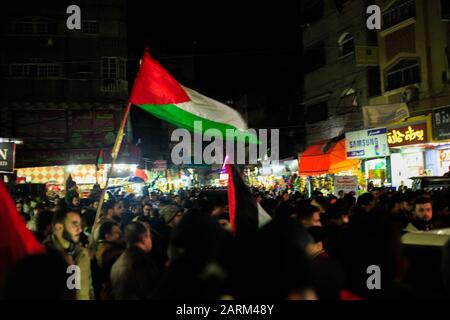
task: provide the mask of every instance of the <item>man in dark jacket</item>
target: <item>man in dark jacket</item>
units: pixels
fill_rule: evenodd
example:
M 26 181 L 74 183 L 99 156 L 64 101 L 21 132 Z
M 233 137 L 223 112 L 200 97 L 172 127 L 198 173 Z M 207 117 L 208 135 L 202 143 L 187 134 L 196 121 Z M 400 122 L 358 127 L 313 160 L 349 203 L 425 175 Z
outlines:
M 110 276 L 115 300 L 127 300 L 148 299 L 152 298 L 157 287 L 158 275 L 158 271 L 154 262 L 148 254 L 152 248 L 152 243 L 150 229 L 142 223 L 138 222 L 132 222 L 125 227 L 125 237 L 127 245 L 127 249 L 113 265 Z
M 68 265 L 77 265 L 80 269 L 80 280 L 81 288 L 77 290 L 77 300 L 87 300 L 94 299 L 94 295 L 92 283 L 90 261 L 89 252 L 79 244 L 80 239 L 80 235 L 82 231 L 81 226 L 81 218 L 80 213 L 72 210 L 55 212 L 52 223 L 53 235 L 49 236 L 43 243 L 47 250 L 60 253 Z

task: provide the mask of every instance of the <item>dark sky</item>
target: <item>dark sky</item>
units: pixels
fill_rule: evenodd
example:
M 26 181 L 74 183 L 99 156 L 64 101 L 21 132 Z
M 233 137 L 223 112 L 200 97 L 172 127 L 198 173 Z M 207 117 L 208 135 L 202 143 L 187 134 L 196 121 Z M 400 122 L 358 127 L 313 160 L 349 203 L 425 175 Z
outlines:
M 130 57 L 141 56 L 143 46 L 148 45 L 152 54 L 161 59 L 164 65 L 164 57 L 172 55 L 190 55 L 195 52 L 197 61 L 203 66 L 197 75 L 197 85 L 201 85 L 199 89 L 215 91 L 221 95 L 226 95 L 224 85 L 232 90 L 233 85 L 229 80 L 233 78 L 241 79 L 237 85 L 242 86 L 242 82 L 251 84 L 252 80 L 270 79 L 278 71 L 288 69 L 286 63 L 293 62 L 298 64 L 301 59 L 299 52 L 301 42 L 300 11 L 298 3 L 288 1 L 284 4 L 231 0 L 227 1 L 186 1 L 173 3 L 169 1 L 158 3 L 151 1 L 145 7 L 142 1 L 129 1 L 129 31 Z M 298 61 L 286 61 L 286 53 Z M 218 90 L 213 90 L 213 83 L 217 83 Z M 285 72 L 285 76 L 291 76 Z
M 235 101 L 244 95 L 250 93 L 255 97 L 266 103 L 263 113 L 267 113 L 267 121 L 257 127 L 266 128 L 292 125 L 297 120 L 287 115 L 292 114 L 292 105 L 298 105 L 302 87 L 302 72 L 300 3 L 287 0 L 283 3 L 228 0 L 230 1 L 186 1 L 174 3 L 170 1 L 156 3 L 150 0 L 145 7 L 143 1 L 129 1 L 128 14 L 128 30 L 129 56 L 132 61 L 138 61 L 145 47 L 149 45 L 150 53 L 175 76 L 178 81 L 214 99 L 226 102 L 230 99 Z M 192 81 L 187 79 L 181 70 L 171 69 L 171 56 L 193 57 L 195 68 L 195 75 Z M 158 124 L 148 115 L 134 114 L 134 119 L 139 119 L 139 123 L 132 123 L 137 136 L 143 136 Z M 132 70 L 138 66 L 130 65 L 130 78 L 133 78 Z M 289 131 L 281 131 L 282 136 Z M 153 133 L 158 134 L 155 128 Z

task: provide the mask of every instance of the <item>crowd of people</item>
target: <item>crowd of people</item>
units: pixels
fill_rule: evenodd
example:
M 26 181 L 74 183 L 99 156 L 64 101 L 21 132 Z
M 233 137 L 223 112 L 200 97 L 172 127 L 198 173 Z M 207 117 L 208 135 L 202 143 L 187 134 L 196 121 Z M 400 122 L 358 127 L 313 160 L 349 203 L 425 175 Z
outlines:
M 411 271 L 414 267 L 401 241 L 401 235 L 412 231 L 450 228 L 449 198 L 450 190 L 418 191 L 405 190 L 394 192 L 387 189 L 374 188 L 356 199 L 353 195 L 340 193 L 338 197 L 324 195 L 316 191 L 310 199 L 299 193 L 283 192 L 274 194 L 261 189 L 252 189 L 254 200 L 273 218 L 250 238 L 235 237 L 231 232 L 226 190 L 193 189 L 167 194 L 152 192 L 139 196 L 124 193 L 112 195 L 102 206 L 102 213 L 96 224 L 99 193 L 93 193 L 88 199 L 79 199 L 75 186 L 68 190 L 65 198 L 46 199 L 29 197 L 16 199 L 16 208 L 38 241 L 46 247 L 46 254 L 27 257 L 12 268 L 3 286 L 2 294 L 7 298 L 34 298 L 96 300 L 145 299 L 289 299 L 293 300 L 394 299 L 429 297 L 447 297 L 450 292 L 450 244 L 444 246 L 438 268 L 440 284 L 432 293 L 419 285 Z M 77 265 L 81 270 L 80 289 L 72 290 L 66 286 L 68 265 Z M 374 290 L 367 286 L 368 266 L 378 266 L 381 272 L 381 290 Z M 426 283 L 429 274 L 422 274 L 420 283 Z

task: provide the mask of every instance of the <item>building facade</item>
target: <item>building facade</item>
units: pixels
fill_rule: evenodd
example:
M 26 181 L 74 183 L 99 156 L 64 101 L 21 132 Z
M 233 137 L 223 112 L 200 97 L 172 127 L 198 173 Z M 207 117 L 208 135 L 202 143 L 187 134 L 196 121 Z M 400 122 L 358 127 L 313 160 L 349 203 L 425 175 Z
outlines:
M 8 5 L 8 9 L 1 12 L 2 19 L 1 38 L 2 43 L 1 64 L 1 91 L 2 89 L 0 136 L 21 139 L 25 142 L 17 148 L 16 167 L 28 167 L 94 163 L 97 152 L 102 149 L 107 150 L 113 146 L 117 130 L 128 99 L 127 64 L 126 2 L 122 0 L 78 1 L 81 12 L 81 30 L 69 30 L 65 23 L 71 14 L 65 13 L 70 3 L 63 1 L 58 2 L 50 1 L 45 2 L 17 1 Z M 127 150 L 132 153 L 136 151 L 133 145 L 127 146 L 132 141 L 131 127 L 128 126 L 124 143 Z
M 303 12 L 304 18 L 303 32 L 304 64 L 305 76 L 302 109 L 304 114 L 307 139 L 307 146 L 339 136 L 345 132 L 362 126 L 361 106 L 367 104 L 371 96 L 375 96 L 380 93 L 379 82 L 379 69 L 377 63 L 377 41 L 376 32 L 368 30 L 366 26 L 366 9 L 374 1 L 358 0 L 309 0 L 304 2 Z

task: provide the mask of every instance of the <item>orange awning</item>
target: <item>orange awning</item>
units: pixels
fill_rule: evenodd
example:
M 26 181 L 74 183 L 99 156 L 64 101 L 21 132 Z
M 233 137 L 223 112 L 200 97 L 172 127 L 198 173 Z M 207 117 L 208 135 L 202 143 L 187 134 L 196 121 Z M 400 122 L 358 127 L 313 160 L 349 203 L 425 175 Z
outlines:
M 348 160 L 346 156 L 346 139 L 341 139 L 329 147 L 328 150 L 324 150 L 326 145 L 330 143 L 331 140 L 324 141 L 320 143 L 308 147 L 305 151 L 299 158 L 299 175 L 316 176 L 326 174 L 332 174 L 358 168 L 360 161 L 358 160 Z

